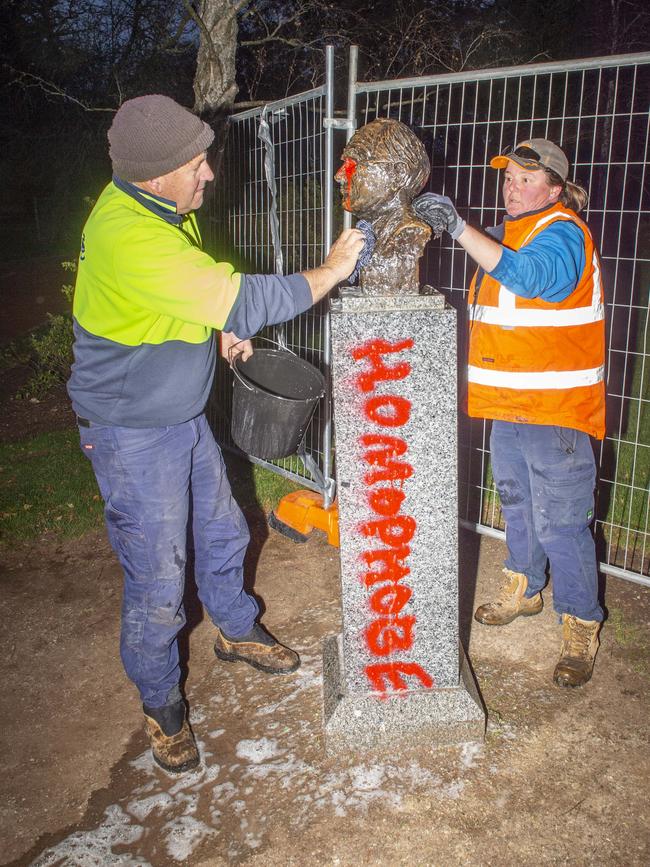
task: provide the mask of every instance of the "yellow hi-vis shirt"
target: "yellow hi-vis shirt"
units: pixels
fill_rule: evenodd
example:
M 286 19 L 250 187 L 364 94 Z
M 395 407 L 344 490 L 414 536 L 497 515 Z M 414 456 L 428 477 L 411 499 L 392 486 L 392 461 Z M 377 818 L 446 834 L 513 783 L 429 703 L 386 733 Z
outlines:
M 195 215 L 187 215 L 180 226 L 174 225 L 149 210 L 137 200 L 110 183 L 101 194 L 85 226 L 77 276 L 73 313 L 79 325 L 91 333 L 126 345 L 160 344 L 168 340 L 181 340 L 188 343 L 201 343 L 208 339 L 212 330 L 222 328 L 237 296 L 241 277 L 230 264 L 217 262 L 201 249 L 201 241 Z M 156 199 L 159 207 L 164 200 Z
M 105 188 L 91 212 L 84 229 L 74 299 L 75 362 L 68 388 L 76 414 L 97 423 L 138 427 L 155 427 L 183 422 L 201 413 L 207 401 L 215 368 L 215 342 L 213 329 L 222 328 L 239 292 L 241 277 L 229 263 L 218 263 L 202 250 L 195 215 L 185 216 L 179 226 L 174 203 L 149 196 L 162 215 L 147 208 L 147 193 L 136 192 L 142 202 L 112 182 Z

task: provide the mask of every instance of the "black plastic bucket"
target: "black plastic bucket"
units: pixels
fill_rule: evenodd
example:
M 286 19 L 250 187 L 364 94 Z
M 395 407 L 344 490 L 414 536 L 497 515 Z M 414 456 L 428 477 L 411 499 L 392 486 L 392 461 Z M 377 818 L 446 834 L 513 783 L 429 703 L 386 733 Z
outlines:
M 307 428 L 317 404 L 325 392 L 325 381 L 321 372 L 312 365 L 285 349 L 256 349 L 248 361 L 241 361 L 239 356 L 233 361 L 234 381 L 231 432 L 235 444 L 246 453 L 265 460 L 274 460 L 295 454 Z

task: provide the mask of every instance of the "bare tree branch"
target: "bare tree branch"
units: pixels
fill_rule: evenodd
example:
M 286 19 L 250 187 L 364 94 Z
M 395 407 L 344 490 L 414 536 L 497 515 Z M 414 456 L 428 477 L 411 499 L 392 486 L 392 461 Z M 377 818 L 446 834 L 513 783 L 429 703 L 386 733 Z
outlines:
M 294 38 L 284 37 L 271 35 L 259 39 L 249 40 L 241 40 L 239 44 L 241 46 L 250 47 L 268 44 L 268 43 L 273 42 L 287 45 L 291 47 L 304 47 L 310 44 Z
M 206 26 L 202 18 L 196 10 L 191 0 L 183 0 L 183 4 L 187 10 L 190 17 L 196 24 L 200 31 L 205 44 L 209 52 L 211 59 L 216 63 L 220 62 L 209 30 Z
M 115 113 L 116 107 L 102 107 L 92 106 L 85 102 L 71 95 L 54 82 L 43 78 L 35 74 L 9 66 L 4 67 L 17 77 L 10 83 L 28 88 L 37 88 L 50 95 L 56 96 L 77 105 L 87 112 L 108 112 Z

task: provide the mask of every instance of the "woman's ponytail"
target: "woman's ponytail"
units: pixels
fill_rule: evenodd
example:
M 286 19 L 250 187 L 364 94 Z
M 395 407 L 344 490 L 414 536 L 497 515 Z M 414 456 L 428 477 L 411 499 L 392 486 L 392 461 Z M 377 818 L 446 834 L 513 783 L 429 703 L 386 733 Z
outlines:
M 584 188 L 568 180 L 564 184 L 559 199 L 564 206 L 578 213 L 585 208 L 589 200 L 588 194 Z

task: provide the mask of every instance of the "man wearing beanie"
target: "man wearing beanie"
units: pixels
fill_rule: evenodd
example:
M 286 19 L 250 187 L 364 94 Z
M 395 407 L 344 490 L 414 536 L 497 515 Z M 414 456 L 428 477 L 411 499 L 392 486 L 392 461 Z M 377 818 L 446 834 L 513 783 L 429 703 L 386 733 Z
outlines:
M 222 332 L 222 352 L 253 352 L 248 339 L 265 326 L 294 319 L 352 273 L 364 241 L 359 230 L 344 230 L 319 268 L 286 277 L 236 274 L 232 265 L 214 260 L 203 249 L 194 211 L 202 204 L 205 187 L 214 178 L 205 156 L 215 134 L 207 124 L 167 96 L 149 95 L 126 101 L 117 112 L 108 134 L 114 177 L 101 194 L 84 227 L 74 301 L 74 362 L 68 388 L 79 427 L 82 451 L 90 459 L 104 500 L 107 533 L 124 571 L 121 637 L 121 656 L 127 674 L 139 690 L 155 761 L 169 772 L 178 773 L 197 766 L 200 760 L 181 693 L 177 636 L 185 621 L 183 602 L 187 532 L 190 519 L 195 555 L 195 575 L 199 596 L 216 627 L 215 654 L 225 661 L 243 661 L 268 674 L 286 674 L 300 665 L 298 654 L 278 642 L 258 623 L 258 604 L 243 588 L 243 561 L 250 536 L 243 515 L 232 497 L 221 454 L 203 413 L 212 385 L 216 356 L 215 329 Z

